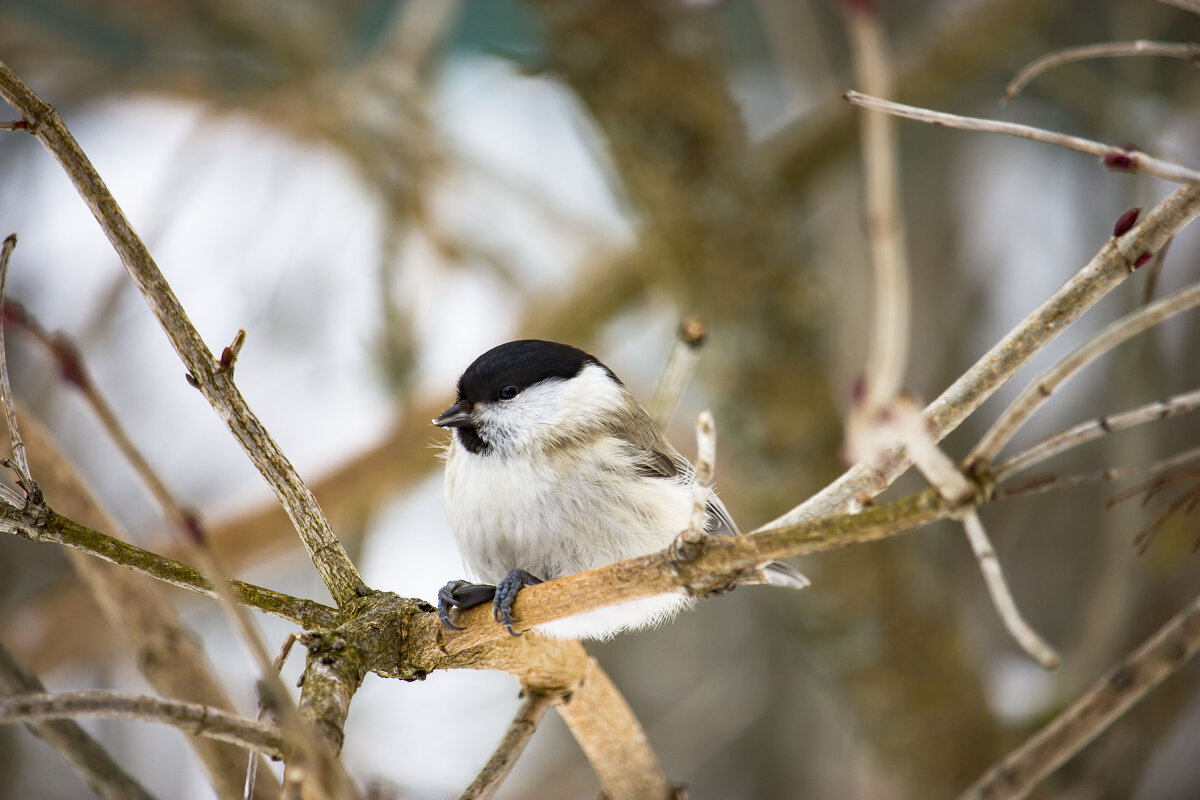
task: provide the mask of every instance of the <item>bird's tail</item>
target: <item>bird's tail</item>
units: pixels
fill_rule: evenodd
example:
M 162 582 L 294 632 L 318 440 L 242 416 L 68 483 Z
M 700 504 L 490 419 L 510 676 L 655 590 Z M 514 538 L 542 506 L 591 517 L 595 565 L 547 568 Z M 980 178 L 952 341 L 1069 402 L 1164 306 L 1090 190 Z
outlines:
M 760 573 L 764 579 L 764 583 L 774 586 L 796 589 L 802 589 L 810 586 L 810 580 L 800 572 L 788 565 L 781 562 L 771 562 L 760 568 Z

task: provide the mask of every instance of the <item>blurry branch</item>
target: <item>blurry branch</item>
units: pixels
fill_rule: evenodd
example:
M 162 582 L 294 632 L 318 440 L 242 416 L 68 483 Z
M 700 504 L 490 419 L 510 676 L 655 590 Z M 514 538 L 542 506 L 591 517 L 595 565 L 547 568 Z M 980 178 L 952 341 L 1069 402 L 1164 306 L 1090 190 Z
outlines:
M 1091 483 L 1120 481 L 1140 476 L 1157 474 L 1180 466 L 1200 458 L 1200 447 L 1196 447 L 1151 464 L 1137 467 L 1110 467 L 1086 473 L 1059 475 L 1052 474 L 1037 476 L 1017 486 L 996 488 L 992 493 L 994 499 L 999 500 L 1026 494 L 1036 494 Z
M 1200 597 L 1173 618 L 1124 661 L 1095 683 L 1091 689 L 1045 727 L 988 772 L 960 796 L 960 800 L 1013 800 L 1024 797 L 1043 779 L 1084 747 L 1167 677 L 1180 668 L 1200 647 Z
M 1094 258 L 1004 337 L 923 412 L 931 435 L 938 441 L 948 434 L 1033 356 L 1102 297 L 1130 276 L 1138 259 L 1161 248 L 1175 233 L 1200 213 L 1200 188 L 1181 187 L 1151 210 L 1139 223 L 1123 235 L 1107 241 Z M 773 529 L 825 516 L 864 496 L 874 496 L 887 487 L 912 464 L 901 448 L 895 448 L 876 465 L 860 462 L 808 500 L 763 527 Z
M 1106 415 L 1080 424 L 1047 438 L 996 466 L 991 471 L 992 478 L 997 484 L 1027 468 L 1050 458 L 1064 451 L 1105 436 L 1115 431 L 1190 412 L 1200 407 L 1200 389 L 1164 400 L 1149 403 L 1127 411 Z
M 971 131 L 1003 134 L 1038 141 L 1097 156 L 1104 167 L 1112 171 L 1147 174 L 1182 185 L 1200 186 L 1200 172 L 1150 156 L 1135 149 L 1108 145 L 1074 136 L 1016 123 L 967 117 L 890 102 L 855 91 L 844 93 L 844 98 L 852 104 L 931 124 Z
M 186 367 L 192 381 L 219 414 L 285 506 L 318 572 L 339 606 L 368 589 L 335 536 L 312 495 L 239 392 L 228 369 L 209 352 L 149 252 L 54 109 L 39 98 L 5 65 L 0 61 L 0 94 L 28 122 L 28 130 L 56 157 L 95 216 L 124 263 Z
M 709 495 L 715 472 L 716 440 L 715 424 L 712 415 L 707 409 L 699 413 L 696 423 L 697 453 L 695 468 L 695 481 L 693 489 L 693 503 L 689 531 L 698 534 L 704 531 Z
M 508 775 L 549 708 L 561 701 L 561 697 L 528 689 L 525 699 L 500 744 L 479 774 L 460 796 L 458 800 L 485 800 L 491 797 L 502 782 Z
M 964 460 L 970 469 L 986 471 L 999 452 L 1038 408 L 1046 402 L 1057 388 L 1089 363 L 1133 336 L 1181 312 L 1200 305 L 1200 284 L 1195 284 L 1165 297 L 1126 316 L 1105 328 L 1030 384 L 997 420 Z
M 184 508 L 133 442 L 110 405 L 91 378 L 79 348 L 63 333 L 51 337 L 22 309 L 15 307 L 5 318 L 20 320 L 29 331 L 47 347 L 58 362 L 59 374 L 82 393 L 104 428 L 180 534 L 192 562 L 198 565 L 233 626 L 255 658 L 261 671 L 260 690 L 272 694 L 274 707 L 280 711 L 280 718 L 296 741 L 301 744 L 304 735 L 293 713 L 290 718 L 286 711 L 290 706 L 289 694 L 273 670 L 259 633 L 223 577 L 224 573 L 208 546 L 199 518 L 194 511 Z M 221 354 L 220 365 L 231 374 L 245 339 L 244 329 Z M 3 343 L 3 326 L 0 326 L 0 347 Z M 220 776 L 219 780 L 228 780 L 228 774 Z M 3 277 L 0 273 L 0 298 Z
M 74 570 L 90 591 L 94 601 L 119 636 L 114 638 L 106 627 L 93 622 L 114 645 L 122 647 L 151 686 L 162 696 L 232 710 L 232 703 L 213 671 L 200 643 L 158 586 L 129 570 L 103 562 L 75 549 L 65 550 Z M 75 522 L 121 533 L 120 526 L 104 508 L 49 433 L 34 416 L 18 406 L 18 414 L 29 445 L 31 470 L 37 475 L 47 503 L 53 503 Z M 187 740 L 201 762 L 220 800 L 238 800 L 242 788 L 237 776 L 246 756 L 233 745 L 190 736 Z M 273 776 L 262 785 L 258 798 L 266 800 L 279 792 Z M 61 633 L 53 628 L 42 636 L 57 636 Z M 18 635 L 22 625 L 13 621 L 14 633 Z
M 23 510 L 0 504 L 0 531 L 14 534 L 31 541 L 59 543 L 172 585 L 216 598 L 211 581 L 195 568 L 105 535 L 67 518 L 44 506 Z M 294 622 L 308 629 L 333 626 L 338 618 L 336 610 L 316 602 L 291 596 L 241 581 L 231 580 L 229 584 L 236 599 L 240 603 Z
M 25 723 L 30 732 L 47 742 L 71 767 L 98 796 L 107 800 L 152 800 L 152 796 L 113 759 L 109 753 L 73 720 L 60 719 Z M 6 648 L 0 645 L 0 696 L 45 693 L 45 688 L 37 678 L 25 671 Z
M 1183 483 L 1191 485 L 1167 505 L 1164 509 L 1135 535 L 1133 543 L 1139 555 L 1144 554 L 1150 546 L 1158 533 L 1170 518 L 1180 512 L 1191 514 L 1200 503 L 1200 469 L 1180 469 L 1160 476 L 1140 486 L 1136 486 L 1115 495 L 1107 501 L 1106 506 L 1110 509 L 1130 499 L 1141 496 L 1143 507 L 1157 495 L 1172 485 Z M 1200 548 L 1200 538 L 1193 542 L 1192 548 L 1193 552 Z
M 251 752 L 248 758 L 244 784 L 243 796 L 247 800 L 254 797 L 258 774 L 259 759 L 256 753 Z M 289 633 L 273 661 L 272 665 L 276 674 L 280 673 L 292 649 L 298 638 L 295 633 Z M 257 711 L 256 721 L 261 723 L 267 711 L 267 699 L 265 694 L 260 694 Z
M 901 396 L 891 402 L 886 421 L 879 424 L 872 436 L 880 441 L 901 443 L 912 458 L 917 468 L 938 493 L 948 508 L 959 509 L 953 516 L 961 522 L 980 568 L 993 603 L 1003 623 L 1018 644 L 1045 669 L 1056 669 L 1060 659 L 1023 618 L 1008 586 L 998 559 L 974 504 L 975 488 L 951 458 L 943 452 L 927 429 L 919 408 L 911 399 Z
M 865 391 L 860 403 L 855 402 L 855 412 L 873 418 L 902 387 L 907 360 L 910 329 L 910 285 L 904 222 L 900 207 L 897 144 L 893 120 L 884 113 L 866 113 L 861 124 L 861 144 L 865 197 L 865 223 L 874 274 L 874 302 L 865 377 Z M 881 21 L 873 4 L 842 3 L 850 37 L 856 82 L 872 94 L 889 97 L 893 92 L 893 70 Z M 857 430 L 862 427 L 850 421 L 848 430 Z M 858 452 L 852 440 L 848 447 Z
M 1022 69 L 1005 88 L 1004 99 L 1009 101 L 1016 96 L 1035 78 L 1045 71 L 1065 64 L 1087 59 L 1138 56 L 1158 56 L 1185 60 L 1194 65 L 1200 64 L 1200 45 L 1189 43 L 1174 43 L 1137 40 L 1130 42 L 1116 42 L 1096 44 L 1067 48 L 1050 53 L 1035 60 Z
M 1159 2 L 1177 7 L 1184 10 L 1189 11 L 1193 13 L 1200 14 L 1200 0 L 1159 0 Z
M 0 724 L 7 724 L 79 717 L 98 717 L 119 718 L 172 725 L 190 734 L 233 743 L 243 747 L 260 751 L 274 758 L 284 758 L 289 752 L 278 727 L 247 720 L 218 708 L 142 695 L 133 695 L 99 690 L 89 691 L 27 694 L 0 698 Z
M 660 429 L 665 429 L 672 417 L 680 399 L 695 370 L 701 349 L 705 344 L 708 334 L 707 322 L 700 316 L 691 316 L 683 320 L 677 330 L 668 358 L 647 409 L 648 413 Z
M 1000 54 L 1007 58 L 1039 20 L 1062 6 L 1053 0 L 978 0 L 960 3 L 936 3 L 927 7 L 926 17 L 908 27 L 921 37 L 901 48 L 895 63 L 895 98 L 912 103 L 929 103 L 948 93 L 956 91 L 985 69 L 991 69 Z M 856 116 L 839 100 L 833 97 L 773 134 L 757 148 L 765 169 L 793 187 L 803 185 L 817 169 L 830 165 L 853 144 Z

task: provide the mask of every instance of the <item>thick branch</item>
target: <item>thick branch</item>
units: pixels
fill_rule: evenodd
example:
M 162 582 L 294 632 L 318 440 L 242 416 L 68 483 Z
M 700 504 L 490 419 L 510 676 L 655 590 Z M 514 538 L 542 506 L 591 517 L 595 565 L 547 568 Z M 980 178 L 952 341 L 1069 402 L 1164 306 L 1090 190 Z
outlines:
M 97 717 L 120 718 L 169 724 L 189 734 L 229 742 L 262 752 L 274 758 L 283 758 L 288 754 L 288 748 L 277 728 L 242 718 L 235 714 L 199 704 L 165 700 L 151 696 L 119 694 L 107 691 L 80 691 L 74 692 L 29 694 L 0 698 L 0 723 L 18 723 L 92 716 Z
M 0 95 L 27 121 L 28 129 L 60 163 L 115 248 L 197 386 L 227 425 L 284 505 L 322 579 L 339 606 L 367 589 L 300 476 L 250 409 L 234 383 L 231 372 L 212 356 L 145 246 L 95 170 L 52 106 L 45 103 L 6 65 L 0 62 Z
M 800 556 L 876 540 L 950 517 L 953 513 L 932 489 L 852 515 L 843 515 L 731 537 L 707 537 L 697 546 L 695 559 L 685 562 L 675 559 L 669 550 L 609 565 L 523 589 L 513 606 L 519 629 L 526 630 L 540 624 L 622 602 L 676 591 L 700 595 L 727 584 L 732 577 L 770 561 Z M 458 620 L 466 628 L 458 632 L 438 629 L 435 640 L 426 644 L 443 654 L 456 655 L 507 636 L 504 628 L 493 622 L 490 608 L 479 607 L 459 613 Z

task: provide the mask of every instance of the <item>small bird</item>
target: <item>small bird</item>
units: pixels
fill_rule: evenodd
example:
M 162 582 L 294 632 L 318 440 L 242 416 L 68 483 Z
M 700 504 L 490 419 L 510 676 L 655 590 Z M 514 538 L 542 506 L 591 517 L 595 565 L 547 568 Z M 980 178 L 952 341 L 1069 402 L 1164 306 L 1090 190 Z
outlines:
M 477 358 L 458 379 L 456 402 L 432 422 L 454 432 L 446 453 L 444 501 L 455 540 L 468 570 L 486 585 L 452 580 L 439 593 L 438 615 L 446 626 L 457 629 L 450 616 L 450 608 L 466 609 L 492 600 L 495 618 L 515 636 L 512 605 L 521 587 L 662 550 L 688 527 L 693 507 L 694 467 L 671 446 L 625 385 L 597 358 L 568 344 L 522 339 L 497 346 Z M 653 626 L 668 619 L 689 602 L 682 594 L 666 594 L 619 604 L 538 626 L 538 632 L 564 638 L 607 638 L 620 631 Z M 808 585 L 808 579 L 789 566 L 776 562 L 761 567 L 758 581 L 797 589 Z M 707 533 L 736 534 L 738 530 L 722 502 L 710 490 L 707 502 Z

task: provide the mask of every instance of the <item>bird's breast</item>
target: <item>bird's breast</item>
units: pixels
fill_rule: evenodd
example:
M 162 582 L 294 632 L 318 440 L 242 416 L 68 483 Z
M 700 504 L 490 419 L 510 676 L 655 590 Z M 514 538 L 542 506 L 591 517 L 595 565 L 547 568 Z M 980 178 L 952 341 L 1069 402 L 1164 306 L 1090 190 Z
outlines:
M 607 438 L 583 448 L 567 449 L 537 457 L 475 455 L 454 444 L 447 459 L 444 494 L 447 516 L 466 566 L 479 579 L 490 582 L 501 580 L 511 568 L 519 567 L 545 579 L 549 579 L 660 550 L 687 526 L 691 504 L 691 489 L 681 481 L 640 476 L 626 445 Z

